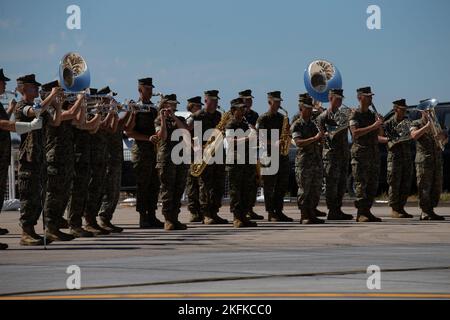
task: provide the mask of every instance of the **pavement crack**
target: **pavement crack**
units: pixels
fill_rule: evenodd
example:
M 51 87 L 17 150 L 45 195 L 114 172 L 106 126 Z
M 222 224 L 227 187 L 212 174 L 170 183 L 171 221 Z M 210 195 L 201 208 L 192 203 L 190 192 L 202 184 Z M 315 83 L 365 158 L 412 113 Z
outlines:
M 183 284 L 202 283 L 215 282 L 232 281 L 253 280 L 273 278 L 311 277 L 324 276 L 332 276 L 356 274 L 366 274 L 366 269 L 357 269 L 355 270 L 349 270 L 320 272 L 298 273 L 274 274 L 254 275 L 234 276 L 214 277 L 190 279 L 183 279 L 167 281 L 159 281 L 142 283 L 128 284 L 105 285 L 95 286 L 86 286 L 77 291 L 77 292 L 89 290 L 110 289 L 125 288 L 139 287 Z M 53 293 L 64 292 L 73 292 L 73 290 L 63 289 L 50 289 L 44 290 L 26 291 L 0 294 L 0 297 Z M 404 272 L 419 271 L 442 270 L 450 270 L 450 266 L 436 266 L 432 267 L 397 268 L 383 269 L 383 272 Z

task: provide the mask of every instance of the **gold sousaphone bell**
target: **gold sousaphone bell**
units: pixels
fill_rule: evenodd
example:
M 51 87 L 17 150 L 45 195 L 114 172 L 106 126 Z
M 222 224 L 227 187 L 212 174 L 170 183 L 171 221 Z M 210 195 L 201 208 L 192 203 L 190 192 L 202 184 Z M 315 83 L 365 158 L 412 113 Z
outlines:
M 74 52 L 70 52 L 65 54 L 61 60 L 59 66 L 59 79 L 61 87 L 67 92 L 78 92 L 86 90 L 90 85 L 90 73 L 87 64 L 85 60 L 79 53 Z

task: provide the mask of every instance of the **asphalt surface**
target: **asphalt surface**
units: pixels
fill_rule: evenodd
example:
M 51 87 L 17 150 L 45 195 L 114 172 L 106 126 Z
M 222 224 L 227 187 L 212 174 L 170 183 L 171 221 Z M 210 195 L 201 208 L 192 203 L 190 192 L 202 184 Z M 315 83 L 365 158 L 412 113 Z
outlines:
M 354 221 L 336 222 L 310 226 L 300 225 L 298 208 L 288 203 L 284 212 L 295 219 L 295 223 L 282 223 L 258 222 L 258 228 L 234 229 L 231 225 L 207 226 L 193 222 L 186 231 L 143 230 L 138 228 L 138 216 L 133 208 L 119 208 L 113 222 L 126 228 L 123 233 L 94 238 L 77 239 L 70 242 L 54 242 L 47 249 L 19 246 L 20 230 L 18 223 L 18 212 L 1 212 L 0 225 L 11 233 L 0 237 L 0 242 L 7 243 L 10 248 L 0 252 L 0 299 L 24 298 L 82 298 L 86 299 L 105 298 L 337 298 L 437 298 L 450 299 L 450 208 L 442 207 L 435 211 L 447 217 L 444 222 L 422 222 L 418 220 L 419 210 L 414 207 L 407 208 L 415 217 L 411 219 L 392 219 L 386 206 L 375 206 L 374 213 L 384 219 L 382 223 L 361 224 Z M 68 278 L 67 267 L 75 264 L 80 268 L 81 290 L 67 290 L 66 283 Z M 381 289 L 367 289 L 367 267 L 376 264 L 381 270 Z M 230 219 L 229 206 L 223 206 L 220 215 Z M 184 206 L 180 219 L 186 223 L 190 217 Z M 261 205 L 255 211 L 266 216 Z M 344 212 L 355 213 L 353 208 L 345 207 Z M 40 223 L 36 230 L 43 232 Z

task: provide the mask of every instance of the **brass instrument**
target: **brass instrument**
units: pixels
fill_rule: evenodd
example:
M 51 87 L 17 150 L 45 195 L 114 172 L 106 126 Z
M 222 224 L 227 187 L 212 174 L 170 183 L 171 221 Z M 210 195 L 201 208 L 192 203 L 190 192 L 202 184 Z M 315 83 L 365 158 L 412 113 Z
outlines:
M 6 90 L 3 94 L 0 95 L 0 102 L 4 103 L 5 105 L 9 105 L 10 103 L 14 104 L 17 102 L 16 99 L 18 95 L 16 91 L 10 91 Z
M 448 139 L 443 140 L 439 137 L 442 135 L 443 131 L 440 125 L 435 112 L 435 108 L 439 102 L 437 99 L 427 99 L 422 101 L 421 101 L 417 108 L 420 111 L 430 111 L 426 115 L 428 120 L 431 124 L 431 131 L 434 138 L 436 144 L 439 149 L 444 150 Z
M 342 89 L 342 78 L 340 73 L 336 66 L 332 63 L 323 59 L 319 59 L 310 63 L 304 73 L 304 81 L 307 91 L 314 99 L 316 104 L 324 102 L 329 102 L 328 94 L 330 89 Z M 332 119 L 336 122 L 336 126 L 326 125 L 326 130 L 328 134 L 325 140 L 325 144 L 329 146 L 329 143 L 335 135 L 344 130 L 348 129 L 349 125 L 349 120 L 353 110 L 342 103 L 342 106 L 334 114 L 330 114 Z
M 305 87 L 308 93 L 312 96 L 314 100 L 322 102 L 328 102 L 328 93 L 330 89 L 338 89 L 342 88 L 342 80 L 341 75 L 339 71 L 334 64 L 326 60 L 322 59 L 318 59 L 310 63 L 305 70 L 304 75 L 304 81 Z
M 93 101 L 97 102 L 100 101 L 105 98 L 112 98 L 112 96 L 108 95 L 100 95 L 96 94 L 92 95 L 85 92 L 86 91 L 83 91 L 79 92 L 64 92 L 64 94 L 65 100 L 71 103 L 75 102 L 78 98 L 79 93 L 80 94 L 83 94 L 87 100 L 93 102 Z
M 230 119 L 232 115 L 230 111 L 227 112 L 223 111 L 219 106 L 217 107 L 222 113 L 221 119 L 215 128 L 215 129 L 220 131 L 219 135 L 215 136 L 211 136 L 206 143 L 203 148 L 203 155 L 201 163 L 191 163 L 190 169 L 191 175 L 195 177 L 199 177 L 209 163 L 209 162 L 215 154 L 215 153 L 222 144 L 223 142 L 223 132 L 227 123 Z
M 159 101 L 156 104 L 156 108 L 158 111 L 161 107 L 163 102 L 164 94 L 160 92 L 156 92 L 158 93 L 153 93 L 152 96 L 157 96 L 159 97 Z
M 340 132 L 349 128 L 349 121 L 352 113 L 354 113 L 352 109 L 344 105 L 343 105 L 333 114 L 332 112 L 330 115 L 331 119 L 336 123 L 336 126 L 326 125 L 326 127 L 328 134 L 329 139 L 333 139 L 334 136 Z
M 10 101 L 16 98 L 17 98 L 18 94 L 17 91 L 15 91 L 5 90 L 3 94 L 0 95 L 0 100 L 5 101 Z
M 139 112 L 148 112 L 152 109 L 150 108 L 155 108 L 155 105 L 152 103 L 146 104 L 141 101 L 136 102 L 133 100 L 127 101 L 129 100 L 125 100 L 125 102 L 120 104 L 118 104 L 118 106 L 121 110 Z
M 326 138 L 329 138 L 324 136 L 323 136 L 321 141 L 319 141 L 319 144 L 324 144 L 329 150 L 330 148 L 330 140 Z M 323 131 L 318 122 L 318 120 L 317 118 L 313 120 L 312 121 L 316 127 L 318 131 L 318 133 L 322 131 Z
M 291 140 L 290 128 L 288 112 L 283 108 L 280 105 L 279 109 L 285 114 L 283 119 L 283 123 L 280 137 L 280 141 L 279 146 L 281 155 L 286 156 L 289 154 L 289 150 L 291 142 L 292 138 Z
M 59 69 L 59 81 L 62 87 L 65 91 L 72 92 L 77 92 L 85 90 L 90 87 L 90 73 L 86 62 L 84 58 L 79 54 L 75 52 L 69 52 L 63 56 L 60 62 Z
M 409 119 L 405 118 L 394 127 L 392 128 L 388 128 L 386 124 L 385 129 L 385 134 L 388 139 L 388 142 L 390 146 L 391 147 L 397 144 L 398 143 L 408 141 L 412 139 L 411 135 L 410 130 L 412 123 Z

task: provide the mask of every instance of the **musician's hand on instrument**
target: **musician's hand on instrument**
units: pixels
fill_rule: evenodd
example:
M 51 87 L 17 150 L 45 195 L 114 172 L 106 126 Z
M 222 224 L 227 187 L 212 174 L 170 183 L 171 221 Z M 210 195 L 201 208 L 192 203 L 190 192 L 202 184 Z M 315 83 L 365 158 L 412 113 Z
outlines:
M 57 102 L 53 104 L 54 109 L 57 110 L 61 110 L 62 108 L 62 104 L 64 100 L 63 97 L 60 100 L 59 98 L 55 101 Z
M 54 97 L 55 96 L 57 95 L 60 88 L 59 87 L 55 87 L 51 89 L 50 95 Z
M 14 99 L 13 99 L 9 102 L 9 106 L 8 109 L 11 110 L 15 110 L 16 104 L 17 106 L 17 101 Z
M 383 124 L 383 120 L 380 116 L 379 119 L 378 117 L 374 124 L 374 127 L 377 129 L 381 128 L 381 127 Z
M 77 96 L 77 101 L 80 101 L 85 98 L 85 95 L 81 93 L 80 92 Z
M 323 131 L 319 131 L 315 136 L 316 137 L 314 137 L 316 141 L 318 141 L 322 140 L 324 136 L 324 132 Z
M 156 144 L 158 141 L 158 137 L 157 135 L 153 135 L 149 137 L 149 141 L 153 143 L 154 144 Z

